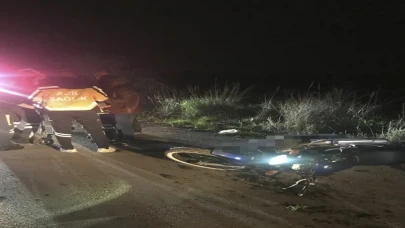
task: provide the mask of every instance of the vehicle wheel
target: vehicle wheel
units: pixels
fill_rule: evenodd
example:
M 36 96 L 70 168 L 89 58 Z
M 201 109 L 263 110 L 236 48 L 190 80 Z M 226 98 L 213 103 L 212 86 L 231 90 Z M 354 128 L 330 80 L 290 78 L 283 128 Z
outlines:
M 211 150 L 198 148 L 180 147 L 182 148 L 173 148 L 165 152 L 165 156 L 170 159 L 179 163 L 189 166 L 208 169 L 215 170 L 240 170 L 246 167 L 235 160 L 228 158 L 211 154 Z

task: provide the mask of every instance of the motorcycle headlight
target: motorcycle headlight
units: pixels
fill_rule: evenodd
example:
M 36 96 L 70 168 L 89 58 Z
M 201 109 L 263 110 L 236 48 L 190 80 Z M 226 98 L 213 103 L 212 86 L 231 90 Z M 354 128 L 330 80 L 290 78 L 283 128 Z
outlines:
M 287 162 L 288 158 L 287 159 L 287 155 L 280 155 L 275 157 L 274 156 L 271 160 L 270 158 L 269 165 L 279 165 Z

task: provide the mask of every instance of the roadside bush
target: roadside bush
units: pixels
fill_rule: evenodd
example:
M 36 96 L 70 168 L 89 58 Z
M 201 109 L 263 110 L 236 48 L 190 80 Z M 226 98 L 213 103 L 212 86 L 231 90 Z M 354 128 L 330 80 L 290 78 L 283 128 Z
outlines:
M 185 126 L 193 126 L 202 129 L 215 129 L 217 124 L 219 124 L 223 121 L 242 118 L 251 115 L 255 115 L 255 112 L 248 106 L 244 105 L 243 101 L 248 93 L 249 89 L 241 90 L 239 84 L 226 84 L 222 87 L 217 84 L 214 87 L 203 93 L 200 92 L 198 87 L 189 87 L 188 90 L 181 92 L 172 91 L 163 93 L 157 93 L 150 97 L 150 101 L 154 104 L 156 115 L 168 119 L 169 123 Z
M 197 87 L 189 87 L 188 92 L 188 97 L 182 100 L 180 104 L 182 111 L 182 117 L 186 118 L 195 117 L 210 116 L 214 116 L 220 118 L 234 118 L 242 116 L 245 114 L 243 111 L 245 107 L 242 102 L 247 94 L 248 90 L 240 90 L 239 84 L 234 84 L 230 85 L 226 84 L 222 87 L 216 84 L 210 89 L 204 93 L 200 93 L 199 88 Z
M 377 97 L 377 91 L 366 96 L 358 96 L 355 92 L 342 89 L 334 89 L 324 93 L 316 92 L 298 93 L 288 92 L 285 99 L 275 99 L 274 96 L 258 105 L 247 104 L 244 99 L 248 96 L 249 89 L 245 90 L 240 90 L 239 84 L 226 85 L 222 87 L 217 85 L 202 94 L 197 87 L 190 87 L 182 92 L 165 89 L 154 93 L 149 98 L 154 107 L 153 113 L 160 119 L 173 125 L 191 127 L 200 129 L 215 130 L 229 128 L 237 128 L 248 134 L 252 133 L 295 134 L 340 133 L 363 137 L 367 136 L 384 137 L 394 142 L 405 140 L 405 120 L 401 118 L 390 121 L 383 119 L 379 112 L 380 106 Z
M 181 108 L 180 104 L 182 99 L 181 100 L 181 96 L 178 92 L 171 90 L 159 90 L 161 91 L 157 91 L 152 95 L 148 96 L 149 101 L 154 105 L 154 112 L 156 116 L 162 118 L 166 118 L 173 117 L 181 115 Z
M 401 117 L 396 120 L 389 121 L 386 127 L 382 131 L 382 132 L 379 136 L 383 138 L 387 138 L 390 141 L 394 143 L 399 143 L 404 141 L 405 139 L 405 121 L 403 117 Z
M 366 122 L 377 117 L 375 112 L 379 107 L 377 103 L 376 93 L 371 94 L 365 102 L 365 97 L 357 97 L 355 93 L 343 90 L 335 89 L 325 94 L 317 93 L 308 93 L 303 95 L 290 93 L 288 100 L 280 101 L 269 100 L 263 103 L 256 119 L 264 121 L 261 124 L 264 130 L 271 132 L 296 134 L 333 133 L 337 133 L 351 131 L 362 131 L 366 130 L 372 132 L 374 131 Z

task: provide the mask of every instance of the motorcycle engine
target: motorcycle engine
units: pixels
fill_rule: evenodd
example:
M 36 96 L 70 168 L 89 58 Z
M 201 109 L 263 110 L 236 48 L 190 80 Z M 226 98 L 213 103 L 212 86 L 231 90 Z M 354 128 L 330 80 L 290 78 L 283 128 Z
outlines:
M 341 157 L 342 149 L 335 147 L 336 148 L 315 147 L 313 148 L 308 148 L 300 150 L 299 154 L 296 158 L 296 162 L 291 166 L 291 169 L 296 171 L 299 173 L 305 174 L 317 172 L 322 172 L 332 170 L 336 164 L 342 161 L 342 155 Z

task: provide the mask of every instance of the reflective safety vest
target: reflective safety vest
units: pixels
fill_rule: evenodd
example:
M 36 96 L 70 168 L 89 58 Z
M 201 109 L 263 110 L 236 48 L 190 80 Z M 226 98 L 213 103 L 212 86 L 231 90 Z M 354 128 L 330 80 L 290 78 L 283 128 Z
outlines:
M 98 106 L 98 102 L 102 102 L 108 100 L 108 96 L 100 89 L 96 87 L 80 89 L 70 89 L 62 88 L 55 86 L 50 86 L 48 87 L 41 87 L 37 89 L 34 93 L 29 96 L 29 99 L 36 103 L 40 103 L 46 110 L 53 111 L 78 111 L 91 110 Z

